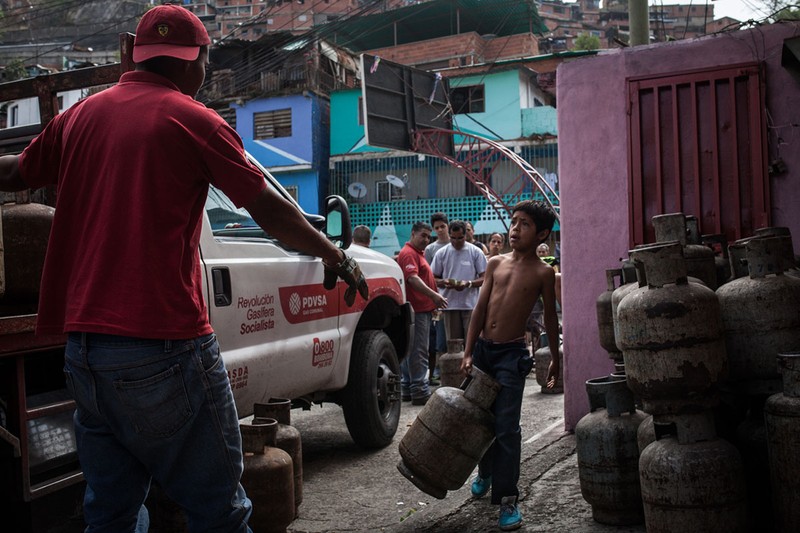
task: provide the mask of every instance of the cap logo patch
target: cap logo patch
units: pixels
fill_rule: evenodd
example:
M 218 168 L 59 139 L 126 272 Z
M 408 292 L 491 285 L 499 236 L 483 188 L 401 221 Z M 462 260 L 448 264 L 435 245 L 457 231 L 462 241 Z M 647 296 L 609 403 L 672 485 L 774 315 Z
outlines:
M 169 31 L 169 27 L 165 24 L 160 24 L 157 27 L 158 34 L 165 38 Z

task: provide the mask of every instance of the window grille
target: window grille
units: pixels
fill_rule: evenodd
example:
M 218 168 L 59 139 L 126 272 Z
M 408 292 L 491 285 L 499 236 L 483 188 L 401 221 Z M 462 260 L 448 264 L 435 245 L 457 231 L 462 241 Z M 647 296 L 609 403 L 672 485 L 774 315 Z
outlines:
M 291 108 L 271 111 L 254 113 L 253 117 L 254 125 L 253 123 L 254 139 L 267 139 L 283 137 L 290 137 L 292 134 L 292 117 Z

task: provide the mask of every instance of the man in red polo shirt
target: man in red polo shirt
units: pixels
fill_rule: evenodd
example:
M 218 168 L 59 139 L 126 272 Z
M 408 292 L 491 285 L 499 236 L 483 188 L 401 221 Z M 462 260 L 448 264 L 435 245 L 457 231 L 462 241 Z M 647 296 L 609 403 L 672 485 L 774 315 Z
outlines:
M 123 74 L 118 85 L 87 98 L 54 118 L 20 156 L 0 157 L 0 190 L 12 191 L 57 184 L 58 198 L 42 279 L 37 328 L 40 333 L 68 333 L 65 361 L 66 383 L 76 401 L 75 428 L 79 457 L 87 485 L 83 509 L 88 531 L 113 533 L 147 529 L 144 503 L 152 478 L 186 511 L 190 531 L 246 532 L 251 504 L 239 482 L 243 464 L 238 418 L 230 386 L 204 302 L 198 245 L 209 182 L 222 189 L 238 207 L 245 207 L 260 226 L 290 247 L 322 258 L 326 266 L 325 287 L 334 286 L 338 275 L 349 285 L 348 294 L 354 300 L 356 290 L 366 299 L 369 290 L 357 264 L 309 224 L 293 206 L 268 187 L 259 171 L 247 162 L 240 137 L 216 113 L 193 99 L 204 81 L 210 40 L 202 22 L 191 12 L 175 4 L 150 8 L 138 24 L 133 53 L 136 71 Z
M 432 271 L 424 256 L 424 251 L 430 240 L 432 227 L 424 222 L 416 222 L 412 227 L 411 237 L 401 250 L 397 259 L 405 277 L 407 298 L 415 313 L 414 337 L 411 352 L 401 364 L 401 391 L 403 400 L 410 400 L 413 405 L 424 405 L 430 397 L 428 382 L 428 355 L 429 335 L 432 310 L 447 307 L 447 300 L 437 291 Z

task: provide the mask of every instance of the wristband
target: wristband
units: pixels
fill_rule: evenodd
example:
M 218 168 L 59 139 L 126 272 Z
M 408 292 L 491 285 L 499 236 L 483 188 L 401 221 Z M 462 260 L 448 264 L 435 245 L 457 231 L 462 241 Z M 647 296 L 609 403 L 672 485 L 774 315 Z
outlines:
M 469 280 L 468 283 L 468 288 L 471 288 L 472 286 L 472 280 Z

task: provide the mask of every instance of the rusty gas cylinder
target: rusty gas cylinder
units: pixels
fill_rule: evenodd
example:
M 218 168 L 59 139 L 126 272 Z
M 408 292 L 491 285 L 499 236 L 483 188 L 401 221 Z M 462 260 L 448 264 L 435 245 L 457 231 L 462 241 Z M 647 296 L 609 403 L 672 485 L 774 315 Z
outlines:
M 683 246 L 682 250 L 686 265 L 687 275 L 698 278 L 709 288 L 716 289 L 717 285 L 716 278 L 716 271 L 713 251 L 700 243 L 699 232 L 697 228 L 697 218 L 691 215 L 687 216 L 682 213 L 673 213 L 651 217 L 656 236 L 656 242 L 665 242 L 678 241 Z
M 4 306 L 12 306 L 5 314 L 25 314 L 34 313 L 38 304 L 39 290 L 47 246 L 55 210 L 51 207 L 35 203 L 5 204 L 0 207 L 2 214 L 2 240 L 0 244 L 3 252 L 4 272 L 0 271 L 0 302 Z
M 607 290 L 601 293 L 596 300 L 596 313 L 598 325 L 599 339 L 601 347 L 608 352 L 610 358 L 616 361 L 622 361 L 622 354 L 617 347 L 614 336 L 614 329 L 612 299 L 613 293 L 617 288 L 614 278 L 622 279 L 622 269 L 606 269 Z
M 274 446 L 279 423 L 273 419 L 256 417 L 249 423 L 240 423 L 244 455 L 244 471 L 240 482 L 253 503 L 253 512 L 248 523 L 254 532 L 283 533 L 294 519 L 295 514 L 292 458 L 289 454 Z
M 627 381 L 635 395 L 642 398 L 644 410 L 652 414 L 665 414 L 701 410 L 717 404 L 716 384 L 726 373 L 727 367 L 717 295 L 703 284 L 688 282 L 681 244 L 674 242 L 657 244 L 632 250 L 631 254 L 638 268 L 645 271 L 647 285 L 628 293 L 618 305 L 619 332 L 617 340 L 623 351 Z
M 640 425 L 637 431 L 637 445 L 640 453 L 649 445 L 654 442 L 656 439 L 653 420 L 653 416 L 651 415 L 645 418 Z
M 785 263 L 785 274 L 794 277 L 800 277 L 800 272 L 794 252 L 793 243 L 790 229 L 787 227 L 763 227 L 755 230 L 754 235 L 757 237 L 777 237 L 781 238 L 782 246 L 782 253 Z
M 721 286 L 731 278 L 730 263 L 728 257 L 728 242 L 725 234 L 708 234 L 701 237 L 702 244 L 708 247 L 714 252 L 714 259 L 717 283 L 717 287 Z
M 461 369 L 464 353 L 464 339 L 447 339 L 447 353 L 441 355 L 438 360 L 440 371 L 440 384 L 444 387 L 459 387 L 463 381 L 465 376 Z
M 728 246 L 728 254 L 730 266 L 731 276 L 729 280 L 733 280 L 748 276 L 748 271 L 746 251 L 746 244 L 754 237 L 747 237 L 747 238 L 736 240 Z
M 654 426 L 657 440 L 646 447 L 640 454 L 639 470 L 647 533 L 743 533 L 747 531 L 745 489 L 742 462 L 739 453 L 733 445 L 716 436 L 711 413 L 706 411 L 698 414 L 654 417 Z
M 260 418 L 269 418 L 274 419 L 278 422 L 278 426 L 275 441 L 275 446 L 287 452 L 292 459 L 293 469 L 294 495 L 294 501 L 297 517 L 303 497 L 303 478 L 302 445 L 300 432 L 295 427 L 291 426 L 291 400 L 284 398 L 270 398 L 266 404 L 254 404 L 254 416 Z
M 564 382 L 563 378 L 564 366 L 564 355 L 563 344 L 559 343 L 558 353 L 559 361 L 559 372 L 555 383 L 552 388 L 547 388 L 547 377 L 550 363 L 552 359 L 552 355 L 550 345 L 545 332 L 540 337 L 542 346 L 534 352 L 534 368 L 536 380 L 541 387 L 540 391 L 544 394 L 560 394 L 564 392 Z
M 800 531 L 800 454 L 798 454 L 798 442 L 800 442 L 800 352 L 779 354 L 777 358 L 782 374 L 783 392 L 770 396 L 764 407 L 774 513 L 777 530 L 784 533 Z
M 622 353 L 619 342 L 618 305 L 626 295 L 647 282 L 643 279 L 639 280 L 639 275 L 644 276 L 644 272 L 638 273 L 632 261 L 629 259 L 622 262 L 621 271 L 622 271 L 620 285 L 612 293 L 612 316 L 614 331 L 614 337 L 618 352 Z
M 443 499 L 448 491 L 462 487 L 494 439 L 494 417 L 490 409 L 501 387 L 499 383 L 474 366 L 464 389 L 449 387 L 439 387 L 432 395 L 400 442 L 399 449 L 401 457 L 397 467 L 404 476 L 421 490 L 438 499 Z
M 772 394 L 780 391 L 781 378 L 775 363 L 775 357 L 780 353 L 800 348 L 800 279 L 784 276 L 781 239 L 776 237 L 748 239 L 745 246 L 749 275 L 731 281 L 716 291 L 720 303 L 732 385 L 745 394 Z
M 590 403 L 590 413 L 584 416 L 575 427 L 576 445 L 581 491 L 583 497 L 592 507 L 593 520 L 610 525 L 628 525 L 640 523 L 644 520 L 639 481 L 638 467 L 639 453 L 636 437 L 638 427 L 647 415 L 635 409 L 633 396 L 623 378 L 609 376 L 587 380 L 586 387 Z

